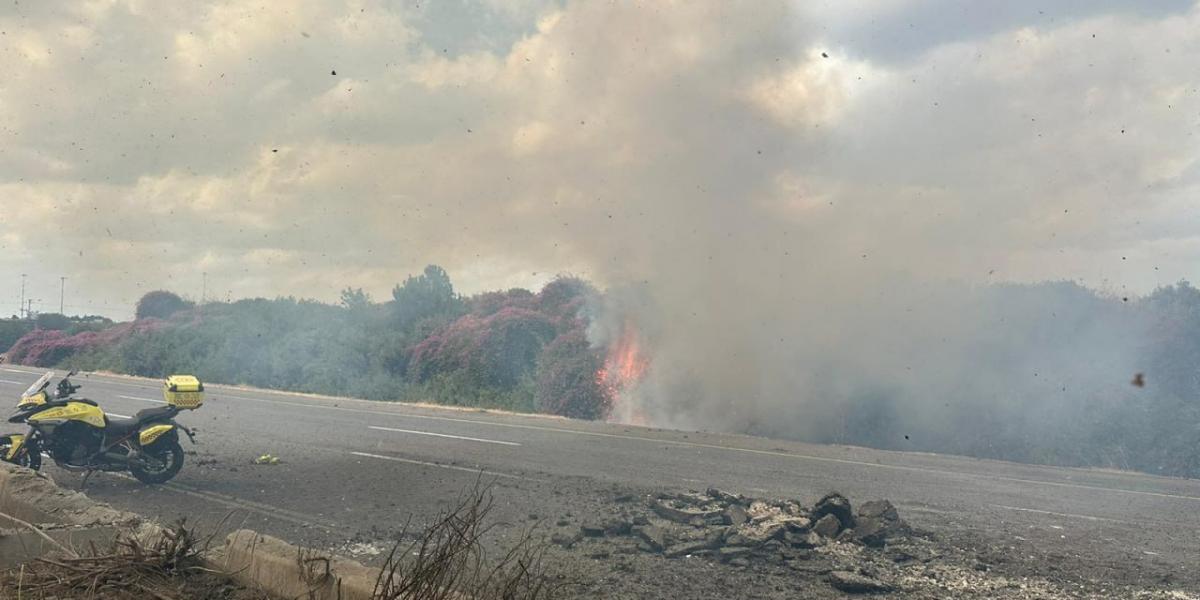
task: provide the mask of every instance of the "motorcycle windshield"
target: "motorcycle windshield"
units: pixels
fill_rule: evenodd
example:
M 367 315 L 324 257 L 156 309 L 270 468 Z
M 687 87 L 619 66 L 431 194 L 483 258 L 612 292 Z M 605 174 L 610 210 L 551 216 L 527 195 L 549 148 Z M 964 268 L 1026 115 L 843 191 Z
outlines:
M 46 387 L 54 374 L 53 371 L 48 371 L 29 387 L 22 395 L 22 397 L 27 397 L 36 394 Z

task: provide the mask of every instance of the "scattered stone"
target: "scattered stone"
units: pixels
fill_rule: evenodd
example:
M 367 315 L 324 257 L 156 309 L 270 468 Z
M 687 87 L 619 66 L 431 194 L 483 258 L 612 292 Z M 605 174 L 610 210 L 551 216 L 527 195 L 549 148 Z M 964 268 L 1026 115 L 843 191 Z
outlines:
M 859 508 L 855 527 L 849 539 L 856 541 L 870 547 L 880 548 L 884 546 L 888 539 L 908 530 L 907 524 L 900 519 L 898 512 L 892 504 L 886 500 L 879 500 L 865 503 Z
M 811 520 L 805 517 L 795 517 L 784 521 L 783 523 L 789 531 L 796 532 L 806 532 L 811 528 L 812 522 Z
M 743 528 L 730 533 L 725 540 L 725 544 L 736 546 L 760 546 L 783 535 L 786 529 L 782 524 L 776 524 L 765 528 L 755 529 Z
M 608 522 L 604 528 L 604 534 L 612 536 L 620 536 L 629 535 L 632 531 L 633 525 L 630 521 L 622 519 L 617 519 Z
M 852 506 L 848 499 L 838 493 L 834 492 L 826 495 L 817 502 L 812 512 L 812 518 L 818 521 L 826 515 L 834 515 L 840 522 L 840 528 L 851 528 L 854 526 Z
M 557 533 L 551 536 L 551 542 L 564 548 L 569 549 L 572 547 L 582 539 L 582 533 L 577 532 L 573 534 Z
M 826 514 L 820 518 L 812 528 L 812 531 L 827 539 L 834 539 L 837 535 L 842 525 L 836 515 L 830 514 Z
M 885 520 L 895 521 L 899 521 L 899 515 L 897 510 L 891 502 L 887 500 L 874 500 L 861 504 L 858 510 L 858 516 L 865 518 L 877 518 Z
M 718 554 L 719 559 L 724 563 L 736 558 L 749 556 L 753 551 L 753 549 L 746 547 L 735 547 L 727 546 L 719 549 Z
M 603 537 L 605 530 L 604 526 L 592 523 L 588 523 L 581 526 L 581 534 L 586 537 Z
M 667 548 L 664 552 L 664 556 L 671 558 L 696 554 L 713 549 L 705 539 L 700 541 L 680 543 Z
M 647 525 L 637 529 L 637 536 L 654 552 L 661 552 L 665 547 L 665 532 L 662 528 L 652 525 Z
M 834 571 L 829 573 L 828 580 L 832 587 L 841 591 L 853 594 L 876 593 L 888 592 L 893 590 L 893 586 L 879 580 L 847 571 Z
M 744 503 L 745 498 L 741 496 L 710 487 L 706 491 L 707 496 L 717 501 L 729 504 L 740 504 Z
M 738 557 L 730 560 L 728 564 L 735 567 L 742 568 L 748 567 L 750 563 L 748 559 L 743 557 Z
M 713 510 L 701 510 L 689 508 L 681 508 L 671 505 L 669 501 L 657 500 L 652 503 L 652 508 L 657 514 L 663 518 L 677 523 L 693 525 L 701 525 L 710 517 L 720 517 L 723 511 L 719 509 Z
M 817 532 L 809 530 L 803 533 L 789 531 L 784 534 L 784 542 L 795 548 L 811 549 L 822 545 L 823 539 Z
M 724 524 L 734 526 L 739 526 L 749 521 L 749 516 L 744 508 L 740 505 L 736 504 L 732 504 L 723 512 L 723 520 Z

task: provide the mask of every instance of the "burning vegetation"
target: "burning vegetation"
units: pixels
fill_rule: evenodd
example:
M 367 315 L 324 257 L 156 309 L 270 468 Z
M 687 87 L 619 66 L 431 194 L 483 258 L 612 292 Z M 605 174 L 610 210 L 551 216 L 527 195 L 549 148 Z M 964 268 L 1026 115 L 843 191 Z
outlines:
M 611 421 L 639 425 L 650 425 L 646 413 L 636 401 L 636 390 L 651 365 L 644 348 L 641 336 L 631 320 L 626 319 L 622 326 L 620 335 L 608 348 L 603 366 L 596 372 L 596 380 L 610 407 L 607 417 Z

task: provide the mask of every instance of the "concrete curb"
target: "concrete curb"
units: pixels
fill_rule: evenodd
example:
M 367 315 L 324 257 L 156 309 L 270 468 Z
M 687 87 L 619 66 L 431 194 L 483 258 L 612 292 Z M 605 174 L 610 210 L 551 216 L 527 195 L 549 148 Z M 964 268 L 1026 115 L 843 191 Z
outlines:
M 371 600 L 380 571 L 351 560 L 297 547 L 282 540 L 249 530 L 238 530 L 228 536 L 223 547 L 208 552 L 202 559 L 208 568 L 226 573 L 240 583 L 278 598 L 308 598 L 312 600 Z M 165 532 L 159 525 L 136 514 L 120 511 L 77 492 L 61 489 L 47 476 L 12 464 L 0 462 L 0 512 L 37 526 L 45 534 L 64 545 L 109 542 L 119 533 L 130 533 L 143 540 L 153 540 Z M 40 536 L 0 517 L 0 568 L 9 567 L 40 556 L 56 548 Z
M 238 530 L 228 535 L 224 548 L 206 558 L 211 568 L 228 573 L 238 582 L 279 598 L 308 598 L 312 600 L 371 600 L 380 571 L 351 560 L 303 549 L 276 538 L 248 530 Z
M 33 524 L 51 524 L 69 526 L 89 526 L 104 525 L 134 528 L 139 526 L 145 521 L 141 516 L 116 510 L 107 505 L 96 501 L 79 492 L 65 490 L 59 487 L 46 475 L 8 463 L 0 462 L 0 511 Z

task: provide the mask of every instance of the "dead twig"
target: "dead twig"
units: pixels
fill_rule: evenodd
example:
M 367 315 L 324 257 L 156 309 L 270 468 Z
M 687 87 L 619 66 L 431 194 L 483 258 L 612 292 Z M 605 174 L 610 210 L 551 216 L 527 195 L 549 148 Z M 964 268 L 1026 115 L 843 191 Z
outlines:
M 39 528 L 30 523 L 12 516 L 6 513 L 0 512 L 0 516 L 12 522 L 28 529 L 38 535 L 63 552 L 76 557 L 78 555 L 72 550 L 55 540 Z

